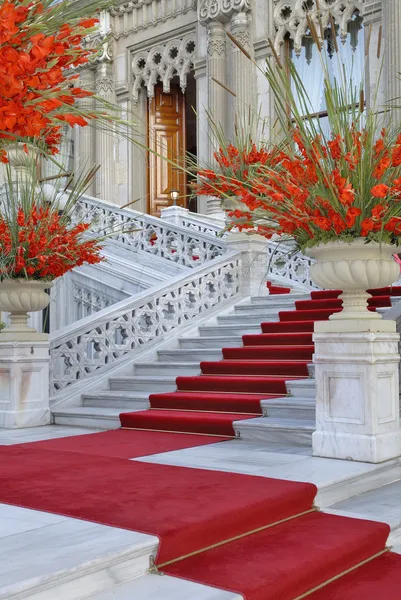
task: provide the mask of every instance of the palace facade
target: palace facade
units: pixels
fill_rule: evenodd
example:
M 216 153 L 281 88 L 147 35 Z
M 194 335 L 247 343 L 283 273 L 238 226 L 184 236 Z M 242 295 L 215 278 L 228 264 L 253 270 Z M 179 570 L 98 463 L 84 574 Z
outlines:
M 136 122 L 136 138 L 143 146 L 88 128 L 74 131 L 73 150 L 67 153 L 77 169 L 89 164 L 101 164 L 101 169 L 90 191 L 93 196 L 123 206 L 135 200 L 132 208 L 155 216 L 170 203 L 170 189 L 179 189 L 180 197 L 178 203 L 200 213 L 212 214 L 220 210 L 215 201 L 191 197 L 185 176 L 164 158 L 175 160 L 188 151 L 196 155 L 202 164 L 212 160 L 215 143 L 208 129 L 207 113 L 231 136 L 235 121 L 243 122 L 253 114 L 265 122 L 264 137 L 275 120 L 273 99 L 263 72 L 267 60 L 274 60 L 270 39 L 279 56 L 292 55 L 310 97 L 314 110 L 321 119 L 325 118 L 322 70 L 317 50 L 308 28 L 308 14 L 314 20 L 325 45 L 333 77 L 338 76 L 339 60 L 334 50 L 333 21 L 340 52 L 340 60 L 349 66 L 356 84 L 365 77 L 366 102 L 371 102 L 381 73 L 378 101 L 382 106 L 401 96 L 401 4 L 398 0 L 132 0 L 118 3 L 110 13 L 102 16 L 103 50 L 81 74 L 82 85 L 120 107 L 122 116 Z M 227 32 L 234 36 L 255 62 L 250 61 L 231 40 Z

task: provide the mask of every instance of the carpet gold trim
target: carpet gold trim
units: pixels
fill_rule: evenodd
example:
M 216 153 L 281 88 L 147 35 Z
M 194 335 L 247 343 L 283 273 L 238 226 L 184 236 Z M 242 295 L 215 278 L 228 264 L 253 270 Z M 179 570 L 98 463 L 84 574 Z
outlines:
M 157 566 L 158 570 L 199 554 L 206 552 L 233 542 L 250 536 L 284 523 L 291 521 L 303 516 L 316 512 L 316 508 L 312 508 L 307 511 L 286 518 L 270 524 L 258 528 L 222 541 L 204 548 L 198 550 L 165 562 Z
M 230 440 L 237 438 L 234 436 L 230 436 L 222 434 L 201 433 L 193 432 L 186 432 L 170 430 L 150 429 L 146 428 L 124 427 L 120 427 L 120 429 L 129 430 L 133 430 L 155 432 L 171 433 L 176 434 L 176 433 L 186 435 L 204 436 L 211 437 L 226 438 Z
M 302 600 L 307 597 L 319 590 L 349 574 L 368 563 L 390 551 L 389 548 L 387 548 L 367 559 L 331 578 L 325 582 L 300 595 L 292 600 Z
M 170 408 L 150 407 L 146 410 L 155 411 L 155 410 L 159 411 L 163 411 L 192 413 L 218 414 L 235 415 L 244 415 L 261 416 L 261 413 L 255 413 L 230 411 L 206 410 L 201 409 L 197 410 L 193 409 Z

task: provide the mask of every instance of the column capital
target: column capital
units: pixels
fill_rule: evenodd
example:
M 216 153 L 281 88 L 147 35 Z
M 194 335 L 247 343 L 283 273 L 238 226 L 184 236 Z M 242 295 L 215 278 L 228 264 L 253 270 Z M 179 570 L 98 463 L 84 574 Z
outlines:
M 234 13 L 249 12 L 251 9 L 251 0 L 201 0 L 198 9 L 198 19 L 201 24 L 205 26 L 209 24 L 211 21 L 215 21 L 228 22 Z

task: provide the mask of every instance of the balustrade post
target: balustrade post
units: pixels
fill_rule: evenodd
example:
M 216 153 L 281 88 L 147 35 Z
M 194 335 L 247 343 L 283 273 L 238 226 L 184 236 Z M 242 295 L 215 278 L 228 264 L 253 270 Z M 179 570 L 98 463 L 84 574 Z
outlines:
M 233 250 L 241 251 L 242 255 L 241 282 L 241 294 L 244 296 L 266 296 L 269 294 L 267 286 L 267 256 L 268 252 L 267 245 L 267 241 L 263 236 L 257 235 L 250 235 L 242 233 L 233 233 L 226 237 L 227 246 Z

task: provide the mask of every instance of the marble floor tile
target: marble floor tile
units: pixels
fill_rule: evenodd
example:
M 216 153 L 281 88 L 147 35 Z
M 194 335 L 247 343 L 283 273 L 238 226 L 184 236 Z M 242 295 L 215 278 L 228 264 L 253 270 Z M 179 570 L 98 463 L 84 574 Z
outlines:
M 374 471 L 376 467 L 369 464 L 334 460 L 301 455 L 286 454 L 267 450 L 260 445 L 252 444 L 246 444 L 240 448 L 233 446 L 228 449 L 228 443 L 214 444 L 214 445 L 175 451 L 134 459 L 139 461 L 225 471 L 298 481 L 312 482 L 319 487 L 331 485 L 339 481 Z
M 129 581 L 102 592 L 91 596 L 86 600 L 243 600 L 242 595 L 236 594 L 184 580 L 167 576 L 161 577 L 157 575 L 146 575 L 135 580 Z
M 4 504 L 0 504 L 0 540 L 8 536 L 12 536 L 57 523 L 66 520 L 66 517 L 54 514 Z M 2 540 L 0 548 L 3 542 Z
M 20 513 L 23 531 L 19 530 L 15 518 L 18 513 L 15 507 L 1 506 L 1 518 L 5 519 L 8 511 L 15 531 L 1 538 L 0 551 L 0 600 L 32 589 L 32 598 L 36 597 L 37 590 L 52 585 L 60 584 L 71 579 L 75 580 L 89 574 L 92 580 L 86 582 L 89 592 L 98 589 L 98 579 L 102 584 L 100 589 L 131 578 L 135 572 L 135 560 L 141 560 L 139 574 L 145 573 L 149 563 L 149 555 L 157 551 L 158 541 L 156 537 L 94 523 L 21 509 Z M 31 529 L 25 529 L 28 525 L 31 518 Z M 71 600 L 74 596 L 70 594 L 66 599 Z M 54 595 L 54 590 L 50 590 L 54 597 L 59 597 Z M 42 526 L 38 523 L 42 520 Z
M 45 426 L 17 429 L 0 429 L 0 445 L 9 445 L 33 442 L 50 439 L 94 433 L 97 433 L 101 430 L 89 428 L 54 425 Z

